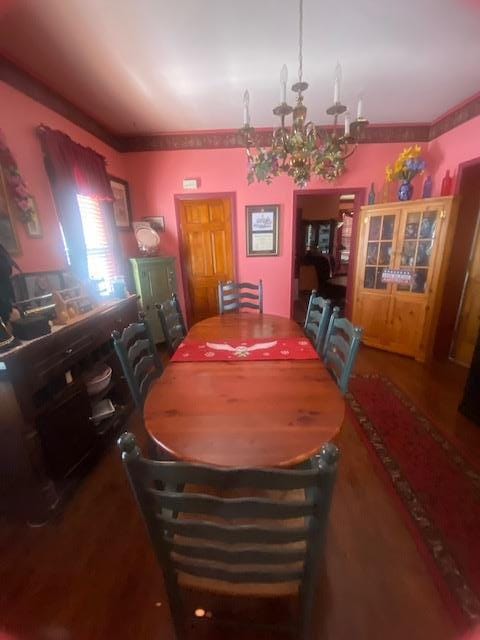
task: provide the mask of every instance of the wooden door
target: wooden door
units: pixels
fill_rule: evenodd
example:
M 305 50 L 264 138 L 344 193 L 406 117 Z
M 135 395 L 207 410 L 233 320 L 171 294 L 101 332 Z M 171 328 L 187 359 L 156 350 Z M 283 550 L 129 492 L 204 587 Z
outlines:
M 407 284 L 392 284 L 392 301 L 389 312 L 388 325 L 388 348 L 395 352 L 423 359 L 421 354 L 425 349 L 423 342 L 430 309 L 429 304 L 434 293 L 436 266 L 436 259 L 441 238 L 441 227 L 445 211 L 440 207 L 431 208 L 421 203 L 416 206 L 407 205 L 401 215 L 395 254 L 394 267 L 411 273 L 411 282 Z
M 477 231 L 470 262 L 466 276 L 466 284 L 462 301 L 452 355 L 455 361 L 466 366 L 470 366 L 472 359 L 475 346 L 480 328 L 480 231 L 478 223 L 477 226 Z
M 393 265 L 400 210 L 379 210 L 362 212 L 359 231 L 360 235 L 357 260 L 355 304 L 353 318 L 355 324 L 364 328 L 364 342 L 371 346 L 386 348 L 389 340 L 387 328 L 391 298 L 392 285 L 382 281 L 383 270 Z
M 209 200 L 180 201 L 180 218 L 183 258 L 187 288 L 189 325 L 206 318 L 218 314 L 218 298 L 217 293 L 218 281 L 234 280 L 234 269 L 232 235 L 232 217 L 230 199 L 213 199 Z

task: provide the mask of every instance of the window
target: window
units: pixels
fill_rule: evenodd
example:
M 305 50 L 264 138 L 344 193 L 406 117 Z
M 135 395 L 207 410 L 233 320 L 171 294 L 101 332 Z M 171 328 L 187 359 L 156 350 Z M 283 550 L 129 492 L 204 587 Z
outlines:
M 104 280 L 105 284 L 104 292 L 106 293 L 109 288 L 116 271 L 115 257 L 109 236 L 109 231 L 102 212 L 101 206 L 97 200 L 87 196 L 77 195 L 77 199 L 79 206 L 81 216 L 87 255 L 89 278 L 96 280 Z

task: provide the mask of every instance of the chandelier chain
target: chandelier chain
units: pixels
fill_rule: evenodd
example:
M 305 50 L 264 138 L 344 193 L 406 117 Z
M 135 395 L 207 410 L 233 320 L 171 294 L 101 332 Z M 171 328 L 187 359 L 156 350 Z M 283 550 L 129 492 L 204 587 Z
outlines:
M 299 62 L 298 77 L 300 83 L 303 79 L 303 0 L 299 0 Z

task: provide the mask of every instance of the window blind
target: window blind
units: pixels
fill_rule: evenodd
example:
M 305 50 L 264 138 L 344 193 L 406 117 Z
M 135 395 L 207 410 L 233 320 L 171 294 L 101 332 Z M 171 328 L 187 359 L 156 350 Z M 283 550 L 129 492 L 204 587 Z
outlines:
M 116 275 L 116 268 L 114 255 L 112 246 L 109 240 L 109 235 L 100 204 L 97 200 L 89 197 L 77 194 L 77 199 L 80 211 L 87 255 L 89 277 L 96 280 L 104 279 L 107 286 L 109 286 L 113 277 Z

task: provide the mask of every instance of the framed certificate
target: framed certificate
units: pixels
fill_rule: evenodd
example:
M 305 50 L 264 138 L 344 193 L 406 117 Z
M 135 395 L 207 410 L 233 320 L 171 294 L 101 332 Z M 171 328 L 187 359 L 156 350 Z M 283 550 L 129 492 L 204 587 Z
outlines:
M 246 206 L 246 232 L 247 256 L 278 256 L 279 205 L 265 205 L 261 206 Z

